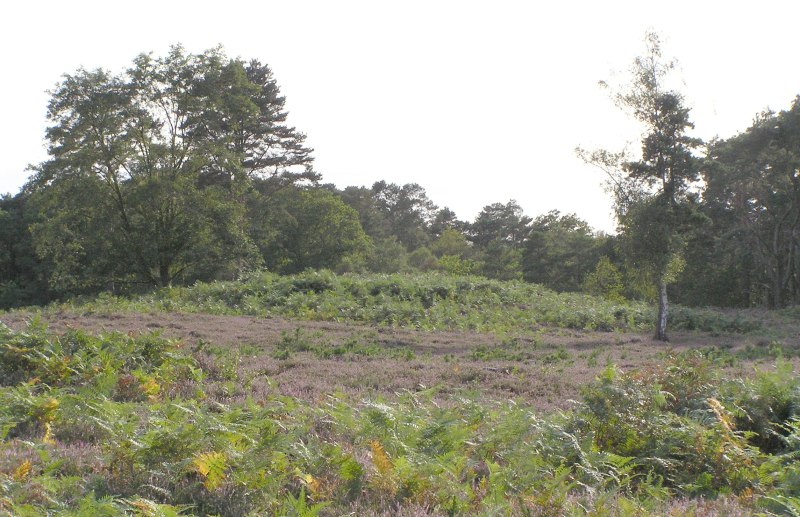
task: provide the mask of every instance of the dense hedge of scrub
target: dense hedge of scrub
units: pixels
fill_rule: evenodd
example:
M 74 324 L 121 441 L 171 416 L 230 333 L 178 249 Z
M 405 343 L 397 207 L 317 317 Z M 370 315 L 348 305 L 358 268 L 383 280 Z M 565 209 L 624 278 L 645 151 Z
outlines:
M 234 396 L 248 388 L 224 357 L 209 358 L 156 335 L 88 335 L 75 330 L 56 337 L 35 323 L 19 333 L 0 325 L 0 513 L 17 516 L 50 514 L 71 515 L 266 515 L 398 514 L 403 515 L 505 514 L 520 515 L 659 515 L 703 511 L 720 514 L 797 513 L 800 490 L 800 380 L 787 362 L 751 380 L 721 378 L 709 360 L 693 353 L 668 358 L 662 369 L 621 373 L 610 365 L 570 412 L 540 416 L 522 404 L 485 402 L 456 394 L 449 405 L 432 401 L 436 388 L 402 394 L 391 403 L 379 399 L 353 400 L 334 394 L 311 405 L 278 395 L 232 403 Z

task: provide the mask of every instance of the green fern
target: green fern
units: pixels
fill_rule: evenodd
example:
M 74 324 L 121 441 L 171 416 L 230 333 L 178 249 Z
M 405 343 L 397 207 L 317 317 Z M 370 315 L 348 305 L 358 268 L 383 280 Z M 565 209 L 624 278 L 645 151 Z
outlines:
M 328 502 L 321 502 L 309 505 L 304 486 L 296 499 L 291 493 L 287 494 L 283 508 L 283 514 L 288 516 L 299 517 L 318 517 L 321 511 L 331 504 Z

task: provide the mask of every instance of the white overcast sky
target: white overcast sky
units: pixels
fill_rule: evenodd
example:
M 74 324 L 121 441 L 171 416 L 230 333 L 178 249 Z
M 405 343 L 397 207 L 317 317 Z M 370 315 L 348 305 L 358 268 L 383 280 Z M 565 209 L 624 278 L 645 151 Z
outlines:
M 643 35 L 649 28 L 663 34 L 666 53 L 679 59 L 685 95 L 700 138 L 727 137 L 748 127 L 756 113 L 766 108 L 785 109 L 800 91 L 798 23 L 800 2 L 636 1 L 401 1 L 226 1 L 24 1 L 7 2 L 0 11 L 0 46 L 5 49 L 0 78 L 0 192 L 16 193 L 27 178 L 26 166 L 46 159 L 43 143 L 48 88 L 79 67 L 122 70 L 142 51 L 163 55 L 171 44 L 180 43 L 194 53 L 222 44 L 230 57 L 257 58 L 271 66 L 287 102 L 290 123 L 308 135 L 323 181 L 339 185 L 369 185 L 378 180 L 421 184 L 438 205 L 451 207 L 461 219 L 472 220 L 484 205 L 516 199 L 532 217 L 553 209 L 576 213 L 598 229 L 613 230 L 609 199 L 602 189 L 603 174 L 576 159 L 574 147 L 620 149 L 637 138 L 637 129 L 618 112 L 596 82 L 622 74 L 643 50 Z

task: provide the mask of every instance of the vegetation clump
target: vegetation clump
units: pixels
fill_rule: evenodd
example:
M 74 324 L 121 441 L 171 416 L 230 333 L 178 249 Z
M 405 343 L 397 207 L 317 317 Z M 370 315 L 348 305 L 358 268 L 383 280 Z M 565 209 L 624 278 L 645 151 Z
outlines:
M 57 337 L 35 323 L 19 333 L 0 326 L 0 368 L 16 376 L 3 376 L 0 397 L 0 511 L 13 515 L 108 515 L 126 513 L 153 515 L 257 515 L 261 514 L 336 515 L 343 513 L 500 514 L 582 514 L 661 515 L 676 509 L 703 505 L 715 511 L 790 513 L 795 507 L 798 477 L 800 382 L 788 362 L 779 362 L 777 370 L 749 380 L 721 377 L 700 353 L 687 353 L 667 358 L 664 368 L 621 373 L 611 365 L 585 390 L 581 401 L 570 411 L 542 416 L 523 404 L 487 402 L 463 394 L 444 405 L 435 402 L 436 387 L 400 394 L 390 405 L 379 398 L 356 400 L 337 394 L 308 405 L 286 395 L 232 400 L 220 386 L 241 384 L 247 380 L 159 335 L 86 334 L 72 330 Z M 301 333 L 284 337 L 287 342 L 302 340 Z
M 655 314 L 652 307 L 642 302 L 624 301 L 575 293 L 558 293 L 539 285 L 518 281 L 501 281 L 472 276 L 456 277 L 439 273 L 382 275 L 378 274 L 337 274 L 323 270 L 290 275 L 261 272 L 244 277 L 241 281 L 221 281 L 161 289 L 148 294 L 129 298 L 102 296 L 96 299 L 53 305 L 51 310 L 72 307 L 82 311 L 112 311 L 117 310 L 189 312 L 262 316 L 276 315 L 299 319 L 362 323 L 415 328 L 426 330 L 469 330 L 493 332 L 533 332 L 540 326 L 603 331 L 643 330 L 651 325 Z M 762 330 L 759 310 L 724 311 L 719 309 L 674 307 L 671 323 L 675 329 L 721 333 L 746 333 Z M 774 317 L 795 322 L 794 312 Z

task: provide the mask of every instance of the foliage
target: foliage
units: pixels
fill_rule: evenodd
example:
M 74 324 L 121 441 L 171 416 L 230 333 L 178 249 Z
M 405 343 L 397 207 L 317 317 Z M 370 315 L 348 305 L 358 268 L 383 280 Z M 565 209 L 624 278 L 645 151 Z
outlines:
M 521 249 L 527 237 L 532 219 L 524 215 L 521 207 L 514 199 L 505 204 L 497 203 L 488 205 L 483 208 L 469 228 L 469 238 L 478 248 L 486 248 L 493 241 L 499 241 L 515 249 Z
M 670 268 L 681 261 L 688 226 L 692 221 L 693 203 L 696 196 L 690 190 L 697 177 L 697 159 L 692 153 L 702 142 L 686 133 L 694 127 L 681 94 L 667 87 L 668 76 L 675 66 L 674 61 L 665 61 L 662 56 L 660 37 L 656 33 L 648 32 L 645 37 L 646 53 L 636 58 L 632 67 L 630 84 L 614 96 L 616 103 L 631 114 L 643 127 L 640 156 L 630 160 L 623 152 L 616 155 L 600 150 L 585 158 L 602 169 L 609 175 L 609 188 L 614 195 L 615 208 L 627 260 L 652 279 L 656 289 L 659 310 L 655 326 L 657 339 L 667 341 L 668 285 L 676 280 L 670 277 Z
M 444 255 L 439 258 L 438 263 L 439 267 L 445 272 L 450 275 L 459 276 L 466 276 L 477 272 L 478 266 L 474 261 L 467 259 L 463 259 L 457 256 L 451 255 Z
M 387 229 L 386 235 L 392 235 L 410 251 L 427 244 L 430 238 L 429 228 L 437 212 L 437 207 L 428 197 L 423 187 L 415 183 L 411 184 L 400 185 L 378 181 L 371 188 L 375 206 L 382 215 Z
M 30 209 L 27 196 L 21 195 L 13 197 L 5 195 L 0 197 L 0 307 L 13 307 L 48 302 L 50 295 L 47 284 L 43 279 L 43 267 L 36 259 L 34 245 L 28 228 L 35 216 Z
M 344 259 L 353 263 L 363 263 L 373 245 L 360 226 L 356 212 L 335 195 L 325 190 L 315 189 L 302 190 L 288 187 L 268 199 L 258 197 L 251 207 L 252 233 L 266 265 L 269 269 L 285 273 L 295 273 L 308 269 L 337 268 Z
M 366 234 L 375 240 L 387 238 L 390 234 L 389 226 L 384 212 L 378 207 L 377 200 L 372 189 L 365 187 L 361 187 L 349 186 L 337 193 L 345 203 L 357 212 L 362 227 Z
M 41 165 L 27 187 L 41 219 L 31 227 L 38 256 L 52 264 L 51 285 L 60 291 L 78 292 L 109 281 L 144 281 L 161 287 L 179 279 L 206 278 L 255 261 L 254 249 L 245 231 L 244 207 L 241 200 L 252 179 L 259 178 L 275 187 L 304 179 L 316 179 L 310 168 L 310 150 L 303 146 L 304 136 L 285 124 L 284 104 L 268 66 L 229 59 L 218 48 L 198 55 L 187 54 L 181 47 L 175 47 L 162 59 L 140 54 L 123 74 L 114 75 L 104 70 L 80 70 L 66 77 L 53 92 L 47 115 L 52 124 L 47 133 L 50 159 Z
M 523 282 L 490 280 L 480 277 L 458 277 L 438 273 L 416 274 L 350 274 L 336 275 L 328 271 L 308 271 L 296 275 L 282 276 L 265 272 L 252 274 L 237 282 L 223 281 L 196 284 L 188 288 L 170 288 L 131 298 L 103 296 L 96 300 L 77 300 L 71 305 L 85 311 L 106 312 L 116 310 L 207 312 L 221 314 L 275 315 L 312 320 L 347 321 L 430 329 L 455 329 L 500 332 L 535 332 L 540 325 L 589 330 L 612 330 L 643 329 L 651 324 L 654 314 L 652 306 L 636 301 L 616 302 L 602 298 L 572 293 L 557 293 L 538 285 Z M 674 307 L 673 328 L 711 332 L 747 333 L 762 330 L 761 312 Z M 798 315 L 786 313 L 786 322 L 795 322 Z
M 393 236 L 384 239 L 374 241 L 374 246 L 367 257 L 366 264 L 368 270 L 377 273 L 396 273 L 408 270 L 409 255 L 404 245 Z
M 786 512 L 798 490 L 795 456 L 800 438 L 795 412 L 766 412 L 767 408 L 800 407 L 798 378 L 786 363 L 750 381 L 722 377 L 697 353 L 668 357 L 663 368 L 621 374 L 612 365 L 587 388 L 576 410 L 542 416 L 517 403 L 486 403 L 458 393 L 456 405 L 435 403 L 435 389 L 401 394 L 391 404 L 378 399 L 354 401 L 335 394 L 313 406 L 275 395 L 229 402 L 217 391 L 219 366 L 187 355 L 177 344 L 155 336 L 89 335 L 74 331 L 56 337 L 35 323 L 22 333 L 1 328 L 2 367 L 23 365 L 19 375 L 0 388 L 0 503 L 2 511 L 14 514 L 115 515 L 126 512 L 147 515 L 365 514 L 397 514 L 425 507 L 432 514 L 582 514 L 587 511 L 627 515 L 662 515 L 697 497 L 709 498 L 717 512 Z M 129 373 L 149 376 L 163 387 L 157 397 L 118 398 L 119 380 Z
M 523 252 L 521 249 L 511 247 L 497 240 L 489 243 L 482 251 L 480 273 L 488 278 L 500 280 L 522 280 L 523 276 L 522 266 Z
M 369 357 L 390 358 L 410 360 L 414 357 L 414 352 L 406 347 L 395 347 L 388 349 L 381 348 L 374 339 L 361 339 L 354 337 L 341 344 L 335 345 L 328 342 L 321 333 L 311 334 L 304 332 L 301 327 L 297 327 L 293 333 L 284 331 L 273 353 L 274 358 L 284 360 L 290 359 L 293 354 L 301 352 L 311 352 L 319 359 Z
M 226 457 L 223 453 L 217 452 L 209 452 L 203 453 L 195 454 L 192 464 L 194 469 L 203 479 L 203 484 L 206 489 L 210 491 L 216 490 L 223 482 L 225 478 L 225 471 L 227 467 Z
M 438 262 L 436 256 L 426 247 L 422 247 L 415 250 L 408 257 L 409 266 L 418 271 L 426 272 L 436 270 L 438 267 Z
M 579 291 L 584 276 L 594 268 L 598 258 L 597 254 L 598 244 L 589 225 L 574 214 L 562 215 L 559 211 L 555 210 L 536 218 L 532 223 L 530 233 L 523 252 L 522 261 L 524 280 L 541 284 L 558 291 Z
M 719 303 L 747 306 L 760 303 L 776 308 L 800 302 L 800 264 L 796 234 L 800 225 L 800 189 L 798 143 L 800 139 L 800 98 L 796 98 L 789 109 L 776 113 L 768 111 L 757 115 L 751 128 L 731 138 L 711 142 L 702 172 L 706 186 L 703 210 L 714 222 L 704 240 L 696 240 L 694 250 L 699 256 L 690 265 L 692 272 L 691 281 L 698 282 L 702 289 L 720 292 Z
M 618 292 L 617 288 L 596 286 L 598 267 L 613 278 L 613 270 L 597 261 L 604 255 L 622 275 L 623 295 L 660 303 L 659 327 L 665 325 L 667 295 L 683 305 L 784 308 L 800 301 L 800 252 L 796 235 L 800 224 L 798 158 L 800 99 L 784 111 L 759 113 L 750 128 L 731 138 L 711 142 L 701 162 L 692 154 L 700 142 L 689 135 L 692 125 L 682 95 L 669 88 L 674 62 L 663 60 L 658 36 L 649 32 L 646 53 L 634 61 L 630 83 L 613 94 L 616 103 L 644 125 L 640 156 L 602 151 L 579 154 L 608 173 L 619 220 L 619 236 L 600 235 L 575 216 L 554 211 L 532 220 L 515 200 L 486 205 L 471 223 L 459 220 L 451 209 L 437 207 L 420 185 L 377 181 L 370 187 L 318 186 L 305 136 L 287 124 L 285 100 L 268 65 L 228 58 L 220 48 L 193 55 L 176 45 L 164 56 L 141 55 L 122 73 L 81 69 L 65 76 L 50 94 L 47 137 L 49 160 L 33 168 L 34 175 L 19 194 L 0 198 L 0 309 L 100 293 L 139 293 L 151 287 L 235 278 L 262 267 L 282 273 L 296 273 L 308 268 L 329 268 L 336 271 L 388 273 L 441 270 L 502 280 L 527 280 L 561 291 Z
M 583 289 L 586 293 L 597 296 L 601 296 L 611 301 L 620 302 L 624 300 L 623 293 L 624 286 L 622 279 L 622 275 L 616 267 L 607 256 L 603 256 L 598 262 L 594 270 L 586 275 L 583 282 Z
M 458 257 L 464 259 L 470 258 L 474 253 L 473 248 L 462 233 L 452 228 L 445 228 L 431 245 L 430 250 L 438 259 L 446 255 Z

